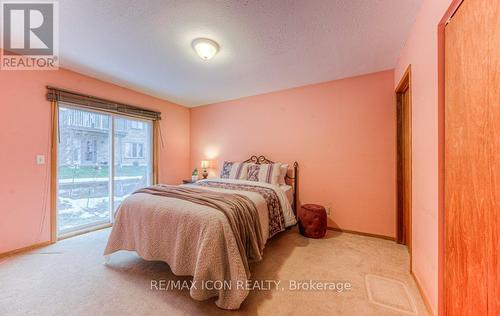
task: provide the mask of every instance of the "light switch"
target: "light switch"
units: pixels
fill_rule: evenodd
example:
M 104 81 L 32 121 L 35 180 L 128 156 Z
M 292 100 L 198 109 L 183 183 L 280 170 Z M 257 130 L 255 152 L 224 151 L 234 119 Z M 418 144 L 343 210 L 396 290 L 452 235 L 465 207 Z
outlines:
M 36 158 L 37 165 L 44 165 L 45 163 L 45 156 L 43 155 L 37 155 Z

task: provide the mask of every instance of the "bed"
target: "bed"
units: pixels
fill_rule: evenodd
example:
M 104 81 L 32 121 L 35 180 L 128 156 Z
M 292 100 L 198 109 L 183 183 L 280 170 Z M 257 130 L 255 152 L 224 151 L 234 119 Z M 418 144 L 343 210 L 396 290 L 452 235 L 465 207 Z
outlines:
M 298 164 L 294 162 L 291 176 L 286 172 L 286 177 L 289 183 L 281 185 L 237 179 L 205 179 L 196 183 L 177 186 L 158 185 L 139 190 L 124 200 L 115 214 L 115 221 L 104 254 L 108 265 L 110 254 L 120 250 L 134 251 L 145 260 L 156 260 L 168 263 L 173 273 L 179 276 L 193 276 L 189 295 L 196 300 L 204 300 L 217 296 L 216 305 L 223 309 L 238 309 L 250 292 L 246 285 L 251 276 L 249 263 L 261 260 L 265 244 L 268 240 L 287 228 L 296 224 L 295 208 L 297 197 Z M 263 156 L 253 156 L 243 162 L 258 165 L 274 163 Z M 218 282 L 225 285 L 217 288 L 205 286 L 209 282 Z

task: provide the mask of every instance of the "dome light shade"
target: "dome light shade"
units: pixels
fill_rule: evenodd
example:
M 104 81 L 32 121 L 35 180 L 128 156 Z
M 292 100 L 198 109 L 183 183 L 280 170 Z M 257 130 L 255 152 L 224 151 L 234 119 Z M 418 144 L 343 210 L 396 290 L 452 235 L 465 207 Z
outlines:
M 219 45 L 214 41 L 206 38 L 198 38 L 194 40 L 193 39 L 192 46 L 193 48 L 198 55 L 204 60 L 208 60 L 214 57 L 217 53 L 219 49 Z

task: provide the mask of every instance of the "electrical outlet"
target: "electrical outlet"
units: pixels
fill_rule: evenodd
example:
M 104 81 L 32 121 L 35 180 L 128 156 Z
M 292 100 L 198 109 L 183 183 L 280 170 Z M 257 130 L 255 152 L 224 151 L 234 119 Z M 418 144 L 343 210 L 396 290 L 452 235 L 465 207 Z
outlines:
M 37 155 L 36 157 L 36 161 L 37 165 L 44 165 L 45 163 L 45 156 L 43 155 Z

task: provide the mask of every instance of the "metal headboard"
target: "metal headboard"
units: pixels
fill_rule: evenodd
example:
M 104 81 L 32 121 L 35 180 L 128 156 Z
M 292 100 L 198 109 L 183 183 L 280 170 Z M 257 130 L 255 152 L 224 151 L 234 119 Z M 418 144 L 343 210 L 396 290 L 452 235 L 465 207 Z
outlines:
M 293 181 L 293 203 L 292 207 L 294 211 L 295 215 L 297 215 L 297 199 L 298 177 L 298 162 L 294 162 L 293 167 L 294 172 L 293 173 L 293 177 L 289 176 L 287 172 L 285 179 L 287 179 Z M 266 157 L 262 155 L 258 156 L 254 155 L 248 159 L 244 161 L 244 163 L 265 164 L 270 164 L 274 163 L 274 162 L 266 158 Z

